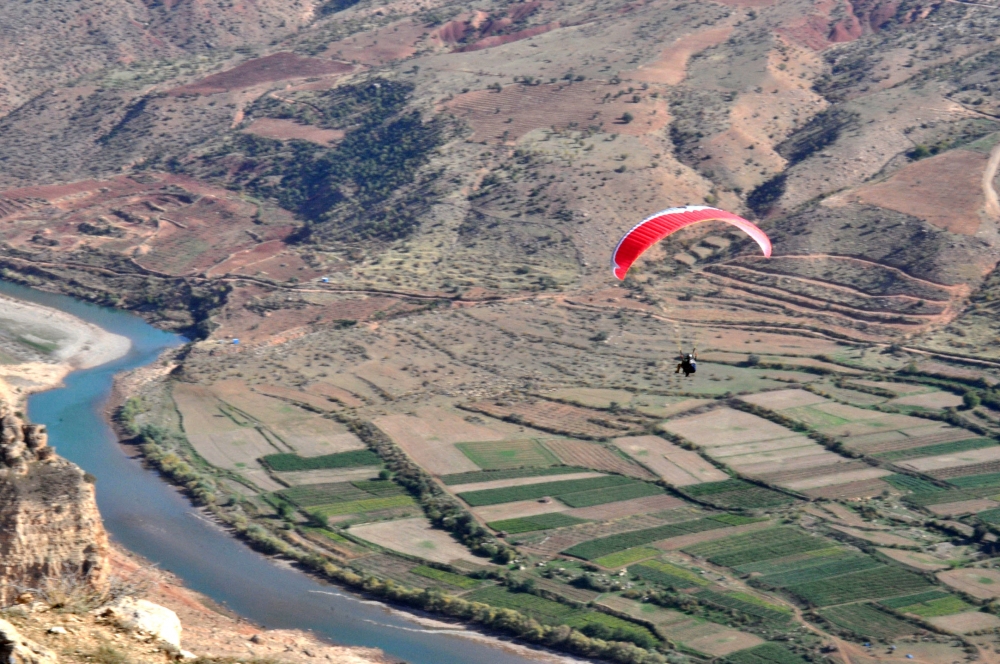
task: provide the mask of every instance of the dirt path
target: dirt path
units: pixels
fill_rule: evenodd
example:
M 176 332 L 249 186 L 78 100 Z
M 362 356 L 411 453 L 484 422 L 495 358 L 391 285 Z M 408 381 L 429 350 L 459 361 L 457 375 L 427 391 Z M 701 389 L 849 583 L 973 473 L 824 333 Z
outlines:
M 1000 220 L 1000 199 L 996 190 L 993 186 L 993 181 L 1000 166 L 1000 142 L 998 142 L 991 152 L 989 160 L 983 174 L 982 181 L 982 187 L 986 203 L 984 207 L 984 211 L 995 219 Z

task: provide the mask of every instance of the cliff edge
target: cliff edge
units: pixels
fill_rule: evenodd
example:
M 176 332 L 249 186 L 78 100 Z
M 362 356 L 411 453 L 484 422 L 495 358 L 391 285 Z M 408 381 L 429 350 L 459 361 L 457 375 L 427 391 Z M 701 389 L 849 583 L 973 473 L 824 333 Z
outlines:
M 48 444 L 44 425 L 25 424 L 5 403 L 0 402 L 0 606 L 8 605 L 25 592 L 44 593 L 54 587 L 90 590 L 99 595 L 108 591 L 110 571 L 108 538 L 98 511 L 93 484 L 79 467 L 57 456 Z

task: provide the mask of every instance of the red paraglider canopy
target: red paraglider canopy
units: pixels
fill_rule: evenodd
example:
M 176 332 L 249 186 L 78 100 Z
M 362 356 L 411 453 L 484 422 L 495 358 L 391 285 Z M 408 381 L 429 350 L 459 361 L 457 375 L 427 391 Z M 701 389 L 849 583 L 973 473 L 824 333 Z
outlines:
M 770 257 L 772 249 L 770 240 L 764 232 L 753 223 L 734 214 L 715 208 L 703 206 L 687 206 L 664 210 L 645 219 L 625 234 L 616 247 L 612 255 L 611 267 L 616 278 L 623 280 L 632 264 L 650 247 L 669 235 L 683 228 L 700 222 L 716 220 L 728 223 L 741 229 L 757 242 L 766 257 Z

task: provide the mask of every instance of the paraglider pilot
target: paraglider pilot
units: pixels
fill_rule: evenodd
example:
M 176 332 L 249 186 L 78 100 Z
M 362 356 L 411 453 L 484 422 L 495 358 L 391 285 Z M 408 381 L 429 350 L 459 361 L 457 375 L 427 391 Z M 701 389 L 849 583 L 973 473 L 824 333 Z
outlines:
M 695 348 L 692 353 L 684 353 L 676 368 L 675 374 L 679 373 L 683 370 L 685 377 L 688 377 L 692 374 L 696 373 L 697 367 L 697 354 Z

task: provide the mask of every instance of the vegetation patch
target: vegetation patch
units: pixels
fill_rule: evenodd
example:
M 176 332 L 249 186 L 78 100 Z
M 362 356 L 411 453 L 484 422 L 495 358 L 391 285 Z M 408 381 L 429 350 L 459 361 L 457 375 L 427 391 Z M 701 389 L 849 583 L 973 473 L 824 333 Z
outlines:
M 910 613 L 925 618 L 936 617 L 955 614 L 970 610 L 974 608 L 957 596 L 938 590 L 932 590 L 921 593 L 879 601 L 881 605 L 902 613 Z
M 771 623 L 786 623 L 791 617 L 791 611 L 785 607 L 767 602 L 753 595 L 747 593 L 733 592 L 721 593 L 706 589 L 697 592 L 694 596 L 702 601 L 727 610 L 735 610 Z
M 794 498 L 785 494 L 738 479 L 732 479 L 723 481 L 686 486 L 681 490 L 693 497 L 725 508 L 744 509 L 749 509 L 775 507 L 793 502 Z
M 535 467 L 482 471 L 474 471 L 444 475 L 440 477 L 441 481 L 450 486 L 476 483 L 507 479 L 566 474 L 570 474 L 589 471 L 591 469 L 568 466 L 553 466 L 551 467 Z
M 758 646 L 736 652 L 726 656 L 725 660 L 731 664 L 807 664 L 804 659 L 782 646 L 772 642 L 768 642 Z
M 789 587 L 788 590 L 817 606 L 826 606 L 862 600 L 877 599 L 907 594 L 911 594 L 931 588 L 931 584 L 923 577 L 894 566 L 883 566 L 875 568 L 822 580 L 813 581 Z
M 363 481 L 361 482 L 347 482 L 306 485 L 299 486 L 277 492 L 279 496 L 302 507 L 309 507 L 337 502 L 344 502 L 367 499 L 373 497 L 386 497 L 403 495 L 404 491 L 401 487 L 390 481 Z
M 997 442 L 986 437 L 967 440 L 896 451 L 871 455 L 880 459 L 892 462 L 921 457 L 941 455 L 995 446 Z
M 665 493 L 664 489 L 654 484 L 639 481 L 629 484 L 625 484 L 605 489 L 594 489 L 587 491 L 558 495 L 559 500 L 571 507 L 580 508 L 646 497 Z
M 631 642 L 642 647 L 652 647 L 659 643 L 659 639 L 647 628 L 614 616 L 577 608 L 528 593 L 513 592 L 501 587 L 493 586 L 474 591 L 466 597 L 469 601 L 480 602 L 499 608 L 513 609 L 536 620 L 542 624 L 555 625 L 567 625 L 575 628 L 587 635 L 599 638 Z
M 790 527 L 781 527 L 732 537 L 717 541 L 703 543 L 684 549 L 687 553 L 706 559 L 721 566 L 734 567 L 743 564 L 773 559 L 830 547 L 829 541 L 808 535 L 797 529 Z
M 445 583 L 445 584 L 466 590 L 474 588 L 481 585 L 481 581 L 457 574 L 423 565 L 411 569 L 410 573 Z
M 370 450 L 355 450 L 351 451 L 313 457 L 302 457 L 293 453 L 288 453 L 268 455 L 261 458 L 260 462 L 275 472 L 283 472 L 343 468 L 382 465 L 380 457 Z
M 522 441 L 486 441 L 459 443 L 455 446 L 464 453 L 471 461 L 484 470 L 497 470 L 513 468 L 536 467 L 547 467 L 556 465 L 560 463 L 556 457 L 535 440 L 524 440 Z
M 557 513 L 544 514 L 528 517 L 509 519 L 491 522 L 487 524 L 492 529 L 510 534 L 515 534 L 570 526 L 586 522 L 586 520 L 570 516 L 562 513 Z
M 798 568 L 775 574 L 760 577 L 759 581 L 768 585 L 779 587 L 786 587 L 812 581 L 816 581 L 832 577 L 882 566 L 882 564 L 872 557 L 864 555 L 848 555 L 837 559 L 831 560 L 820 559 L 816 561 L 804 561 L 811 564 L 806 564 Z
M 340 502 L 327 505 L 321 505 L 309 509 L 310 513 L 324 518 L 349 514 L 357 514 L 379 510 L 408 506 L 416 504 L 411 496 L 401 495 L 384 498 L 372 498 L 347 502 Z
M 532 500 L 548 497 L 559 497 L 567 494 L 639 483 L 635 480 L 619 476 L 607 476 L 602 477 L 544 483 L 460 493 L 459 496 L 471 506 L 484 506 L 526 500 Z
M 598 558 L 594 560 L 595 563 L 607 568 L 616 568 L 626 566 L 639 561 L 655 557 L 663 553 L 658 549 L 647 547 L 636 547 Z
M 888 641 L 903 636 L 915 633 L 917 630 L 915 626 L 901 620 L 892 615 L 869 604 L 854 604 L 822 610 L 818 613 L 831 623 L 860 637 Z
M 563 553 L 588 560 L 595 560 L 619 551 L 645 545 L 657 541 L 673 537 L 727 527 L 727 524 L 713 518 L 705 518 L 617 534 L 584 542 L 566 549 Z
M 672 564 L 656 560 L 649 560 L 628 568 L 629 573 L 640 579 L 675 590 L 679 590 L 699 586 L 705 586 L 710 583 L 694 572 Z

